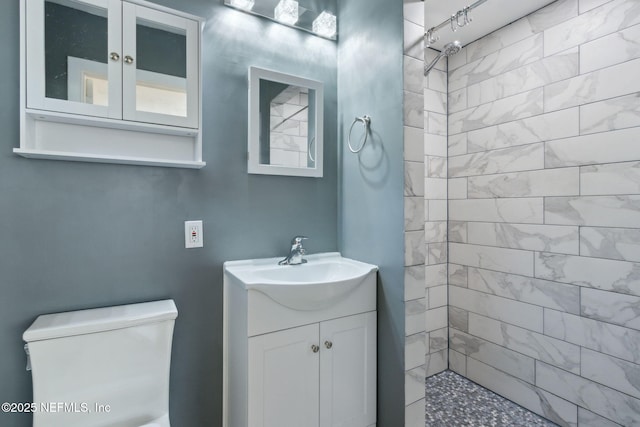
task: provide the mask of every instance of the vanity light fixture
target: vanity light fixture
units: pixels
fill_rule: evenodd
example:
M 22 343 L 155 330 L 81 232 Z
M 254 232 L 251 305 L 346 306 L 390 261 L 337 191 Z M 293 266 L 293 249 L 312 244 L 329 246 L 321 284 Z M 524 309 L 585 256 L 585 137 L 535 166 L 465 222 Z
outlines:
M 324 10 L 313 22 L 312 27 L 313 32 L 321 36 L 328 38 L 334 38 L 336 34 L 337 30 L 337 23 L 336 16 Z
M 253 7 L 255 3 L 255 0 L 229 0 L 229 4 L 234 7 L 245 10 L 250 11 Z
M 274 10 L 274 18 L 278 21 L 288 25 L 294 25 L 298 20 L 298 2 L 294 0 L 280 0 L 278 4 Z

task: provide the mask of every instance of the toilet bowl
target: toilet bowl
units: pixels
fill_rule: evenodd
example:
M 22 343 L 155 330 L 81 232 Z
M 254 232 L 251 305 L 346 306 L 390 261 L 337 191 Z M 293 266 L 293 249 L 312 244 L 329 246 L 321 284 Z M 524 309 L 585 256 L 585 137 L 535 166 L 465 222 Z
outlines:
M 34 412 L 33 427 L 169 427 L 169 376 L 173 330 L 178 311 L 172 299 L 152 302 L 44 315 L 38 317 L 23 334 L 32 370 Z

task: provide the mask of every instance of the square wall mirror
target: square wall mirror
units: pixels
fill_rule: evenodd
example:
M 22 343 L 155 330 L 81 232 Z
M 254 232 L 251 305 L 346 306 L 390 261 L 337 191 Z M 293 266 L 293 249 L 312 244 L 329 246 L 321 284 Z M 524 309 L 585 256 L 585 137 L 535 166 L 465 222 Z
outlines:
M 306 177 L 323 177 L 323 87 L 322 82 L 255 67 L 249 67 L 249 116 L 248 149 L 248 173 L 253 174 L 284 175 Z

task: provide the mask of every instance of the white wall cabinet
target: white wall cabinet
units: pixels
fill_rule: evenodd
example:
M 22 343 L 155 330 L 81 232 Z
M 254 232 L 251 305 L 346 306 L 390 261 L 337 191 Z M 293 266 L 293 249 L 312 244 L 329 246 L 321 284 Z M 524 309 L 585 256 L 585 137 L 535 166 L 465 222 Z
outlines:
M 21 144 L 14 152 L 26 157 L 199 168 L 206 164 L 202 162 L 200 49 L 203 19 L 140 0 L 21 0 L 21 79 Z
M 370 312 L 285 330 L 249 338 L 248 393 L 248 425 L 258 427 L 363 427 L 375 424 L 376 385 L 376 312 Z

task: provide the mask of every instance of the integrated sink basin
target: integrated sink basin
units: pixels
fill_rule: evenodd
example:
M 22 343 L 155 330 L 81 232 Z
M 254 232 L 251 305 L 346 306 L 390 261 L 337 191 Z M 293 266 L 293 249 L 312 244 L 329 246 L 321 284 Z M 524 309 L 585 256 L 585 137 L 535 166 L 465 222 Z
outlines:
M 295 310 L 304 311 L 322 310 L 343 300 L 363 285 L 372 288 L 365 291 L 375 296 L 375 277 L 377 266 L 345 258 L 337 252 L 311 255 L 305 257 L 307 263 L 299 265 L 278 265 L 279 258 L 234 261 L 226 262 L 224 268 L 225 275 L 233 278 L 236 285 L 242 286 L 245 290 L 260 292 L 282 306 Z

